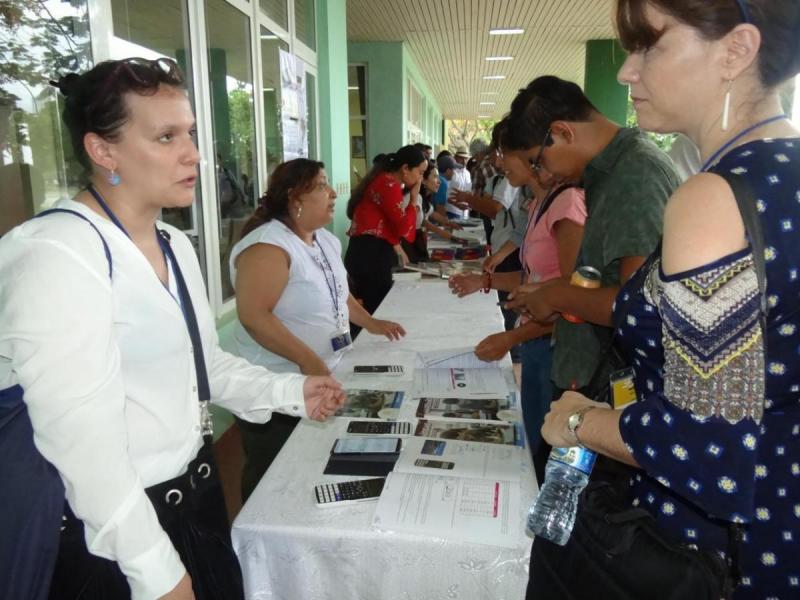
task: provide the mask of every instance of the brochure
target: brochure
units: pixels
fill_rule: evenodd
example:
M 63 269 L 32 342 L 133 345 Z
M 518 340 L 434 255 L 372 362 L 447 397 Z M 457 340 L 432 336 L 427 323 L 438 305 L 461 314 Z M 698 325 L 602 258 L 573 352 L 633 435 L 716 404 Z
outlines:
M 366 418 L 377 418 L 391 420 L 396 419 L 404 397 L 404 392 L 398 391 L 358 390 L 346 390 L 347 398 L 345 404 L 336 411 L 335 416 Z
M 455 397 L 465 398 L 486 397 L 494 398 L 506 396 L 509 392 L 509 386 L 501 368 L 435 368 L 433 369 L 415 369 L 415 387 L 416 395 L 424 397 L 438 397 L 442 398 Z
M 401 472 L 434 475 L 442 475 L 472 478 L 494 478 L 511 481 L 520 481 L 527 460 L 526 449 L 505 445 L 471 443 L 449 440 L 412 437 L 404 440 L 400 456 L 394 468 L 394 472 Z
M 464 422 L 420 419 L 417 425 L 414 435 L 420 437 L 476 442 L 524 447 L 526 443 L 521 423 L 503 423 L 499 422 L 487 423 Z
M 496 478 L 477 479 L 457 477 L 450 475 L 425 475 L 392 471 L 388 476 L 377 505 L 372 525 L 376 530 L 410 532 L 479 544 L 515 548 L 530 544 L 530 540 L 524 535 L 523 516 L 520 509 L 520 483 Z
M 512 393 L 505 397 L 499 398 L 420 398 L 417 406 L 416 417 L 432 419 L 452 419 L 462 421 L 495 421 L 518 422 L 522 421 L 522 416 L 517 407 L 516 394 Z

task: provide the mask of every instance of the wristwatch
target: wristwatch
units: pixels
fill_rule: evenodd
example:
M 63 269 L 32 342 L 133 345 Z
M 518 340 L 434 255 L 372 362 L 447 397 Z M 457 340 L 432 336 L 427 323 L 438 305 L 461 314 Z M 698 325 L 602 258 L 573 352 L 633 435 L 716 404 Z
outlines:
M 585 414 L 597 406 L 589 405 L 573 413 L 568 417 L 567 428 L 575 439 L 579 446 L 583 447 L 583 446 L 578 437 L 577 431 L 582 424 Z

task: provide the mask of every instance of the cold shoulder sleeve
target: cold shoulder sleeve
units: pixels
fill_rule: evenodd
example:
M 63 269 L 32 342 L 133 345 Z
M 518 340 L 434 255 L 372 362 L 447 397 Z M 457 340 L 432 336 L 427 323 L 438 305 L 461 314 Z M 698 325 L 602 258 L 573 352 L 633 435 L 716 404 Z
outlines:
M 621 434 L 630 452 L 649 475 L 713 516 L 732 521 L 750 521 L 754 510 L 755 479 L 758 475 L 760 426 L 764 408 L 765 376 L 764 346 L 759 318 L 759 292 L 750 249 L 741 251 L 699 268 L 667 277 L 656 267 L 651 272 L 645 292 L 661 314 L 664 352 L 664 392 L 653 392 L 625 410 L 620 421 Z

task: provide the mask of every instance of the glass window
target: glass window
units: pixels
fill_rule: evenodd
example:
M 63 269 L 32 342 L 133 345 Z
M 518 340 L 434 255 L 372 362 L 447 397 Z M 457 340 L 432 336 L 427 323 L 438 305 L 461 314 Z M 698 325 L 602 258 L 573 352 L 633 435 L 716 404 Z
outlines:
M 360 180 L 365 176 L 371 164 L 367 158 L 367 117 L 366 94 L 366 66 L 360 65 L 349 65 L 348 70 L 348 95 L 349 103 L 350 129 L 351 189 L 355 188 Z
M 316 78 L 312 73 L 306 72 L 306 94 L 308 122 L 308 158 L 315 160 L 319 160 L 317 144 L 317 122 L 316 99 Z
M 191 55 L 189 48 L 188 18 L 185 0 L 139 0 L 134 3 L 127 0 L 111 0 L 113 31 L 110 50 L 111 58 L 124 58 L 135 56 L 150 58 L 168 57 L 176 60 L 186 77 L 186 85 L 194 108 Z M 196 202 L 191 208 L 164 209 L 162 213 L 162 219 L 189 234 L 201 259 L 200 263 L 205 271 L 201 239 L 201 202 Z M 199 199 L 199 177 L 196 189 Z
M 265 124 L 266 153 L 268 174 L 271 174 L 275 167 L 283 161 L 283 140 L 281 126 L 281 84 L 279 50 L 289 51 L 288 44 L 262 26 L 260 29 L 264 116 Z
M 408 83 L 408 143 L 415 143 L 420 141 L 422 137 L 422 129 L 425 109 L 424 105 L 424 101 L 421 95 L 409 78 Z
M 316 50 L 315 4 L 314 0 L 295 0 L 294 4 L 295 8 L 295 29 L 296 37 L 303 43 L 312 50 Z
M 3 3 L 0 9 L 0 143 L 0 236 L 34 214 L 52 206 L 58 199 L 73 196 L 84 183 L 83 169 L 74 155 L 69 136 L 61 123 L 62 99 L 55 87 L 49 85 L 48 81 L 70 71 L 83 71 L 92 66 L 88 19 L 87 2 L 78 0 L 68 3 L 58 0 L 31 2 L 17 0 Z
M 288 30 L 288 19 L 287 0 L 260 0 L 260 6 L 264 14 L 281 26 L 284 30 Z
M 219 237 L 223 301 L 233 296 L 228 263 L 231 248 L 239 239 L 242 227 L 255 209 L 258 189 L 255 143 L 255 122 L 253 100 L 252 59 L 249 18 L 223 0 L 206 0 L 206 19 L 211 100 L 219 217 Z

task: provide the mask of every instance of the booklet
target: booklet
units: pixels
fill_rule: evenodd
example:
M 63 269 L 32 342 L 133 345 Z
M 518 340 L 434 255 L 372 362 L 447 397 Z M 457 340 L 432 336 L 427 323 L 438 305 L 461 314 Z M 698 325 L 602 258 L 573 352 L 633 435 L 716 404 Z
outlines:
M 404 397 L 404 392 L 398 391 L 363 390 L 346 390 L 347 399 L 344 405 L 335 412 L 335 416 L 367 418 L 377 418 L 391 420 L 396 419 Z
M 394 472 L 401 472 L 432 475 L 442 475 L 472 478 L 495 478 L 511 481 L 520 481 L 527 460 L 526 449 L 505 445 L 470 443 L 458 441 L 413 437 L 404 439 L 402 451 L 398 460 L 394 467 Z
M 473 347 L 459 347 L 439 350 L 424 351 L 418 352 L 418 364 L 420 368 L 499 368 L 501 365 L 499 361 L 483 361 L 476 356 Z
M 420 437 L 455 440 L 525 447 L 525 439 L 521 423 L 504 423 L 500 422 L 486 423 L 464 422 L 420 419 L 417 425 L 414 435 Z
M 416 418 L 448 419 L 474 421 L 493 421 L 522 422 L 522 415 L 518 409 L 516 393 L 511 392 L 508 396 L 500 398 L 420 398 L 417 406 L 416 413 Z
M 502 370 L 498 368 L 436 368 L 432 369 L 415 369 L 415 391 L 417 396 L 446 398 L 451 397 L 471 398 L 478 397 L 504 397 L 509 393 L 510 389 Z
M 473 543 L 512 548 L 522 547 L 531 543 L 524 533 L 523 516 L 520 509 L 521 501 L 520 483 L 496 478 L 479 479 L 458 477 L 450 475 L 425 475 L 392 471 L 388 476 L 379 499 L 372 525 L 376 530 L 410 532 Z

